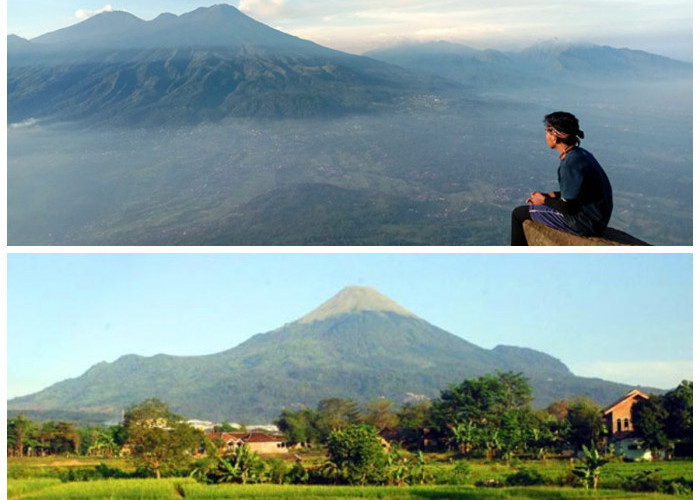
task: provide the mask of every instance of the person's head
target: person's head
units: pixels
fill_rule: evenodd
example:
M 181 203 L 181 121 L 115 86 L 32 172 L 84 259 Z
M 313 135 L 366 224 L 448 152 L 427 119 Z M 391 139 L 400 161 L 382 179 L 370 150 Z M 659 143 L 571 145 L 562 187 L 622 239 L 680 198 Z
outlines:
M 562 143 L 568 146 L 575 146 L 580 144 L 580 140 L 584 138 L 584 133 L 579 127 L 578 119 L 572 114 L 567 112 L 557 111 L 545 116 L 544 120 L 547 137 L 547 143 L 552 147 L 556 147 L 557 144 Z

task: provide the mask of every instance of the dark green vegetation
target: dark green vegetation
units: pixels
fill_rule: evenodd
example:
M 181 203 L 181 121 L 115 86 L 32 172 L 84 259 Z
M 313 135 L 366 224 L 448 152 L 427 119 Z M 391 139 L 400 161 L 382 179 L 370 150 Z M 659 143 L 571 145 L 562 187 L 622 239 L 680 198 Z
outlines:
M 639 52 L 601 47 L 541 47 L 519 54 L 476 52 L 450 46 L 411 47 L 410 52 L 374 53 L 374 57 L 405 65 L 408 70 L 365 57 L 350 56 L 277 32 L 221 5 L 176 18 L 166 15 L 148 23 L 121 13 L 98 16 L 80 25 L 32 40 L 8 39 L 8 241 L 17 245 L 507 245 L 510 210 L 535 190 L 555 189 L 557 159 L 544 147 L 541 117 L 555 109 L 571 110 L 581 118 L 588 146 L 606 168 L 616 194 L 612 225 L 652 244 L 690 244 L 692 237 L 692 66 Z M 109 52 L 90 55 L 75 49 L 80 44 Z
M 228 420 L 259 422 L 274 418 L 282 407 L 312 406 L 327 398 L 350 398 L 365 402 L 380 397 L 402 402 L 409 393 L 434 397 L 443 388 L 462 379 L 500 371 L 523 372 L 534 389 L 535 403 L 543 407 L 554 400 L 578 395 L 591 397 L 600 404 L 612 402 L 629 390 L 629 386 L 596 379 L 577 377 L 560 361 L 544 353 L 525 348 L 502 346 L 489 350 L 470 343 L 406 312 L 389 299 L 370 289 L 349 287 L 308 316 L 267 333 L 256 335 L 232 349 L 212 355 L 183 357 L 160 355 L 148 358 L 134 355 L 124 356 L 114 362 L 97 364 L 80 377 L 60 382 L 40 392 L 8 401 L 8 410 L 12 412 L 67 410 L 104 414 L 104 420 L 116 420 L 121 409 L 144 399 L 158 397 L 180 414 L 216 421 Z M 361 310 L 353 310 L 353 301 L 359 296 L 366 297 Z
M 313 439 L 314 447 L 299 451 L 293 460 L 291 455 L 262 458 L 244 445 L 231 450 L 219 449 L 199 431 L 189 428 L 159 400 L 147 400 L 126 410 L 124 421 L 110 430 L 113 448 L 88 447 L 95 459 L 53 459 L 50 466 L 46 459 L 9 459 L 8 498 L 98 498 L 107 497 L 159 498 L 168 491 L 177 497 L 216 498 L 234 494 L 267 496 L 272 491 L 287 498 L 303 497 L 313 491 L 313 497 L 376 497 L 380 490 L 368 488 L 348 490 L 336 485 L 383 485 L 382 498 L 411 498 L 433 492 L 440 498 L 482 498 L 578 498 L 581 490 L 596 489 L 595 497 L 646 498 L 646 492 L 691 496 L 692 492 L 692 461 L 682 461 L 629 464 L 605 450 L 605 440 L 589 435 L 591 445 L 580 460 L 564 460 L 562 453 L 569 449 L 578 417 L 573 410 L 578 406 L 594 404 L 580 400 L 559 402 L 537 413 L 528 407 L 530 389 L 523 377 L 509 372 L 467 380 L 443 391 L 440 398 L 428 404 L 422 425 L 437 430 L 437 445 L 448 451 L 427 455 L 406 450 L 401 436 L 411 429 L 404 426 L 416 423 L 416 413 L 405 406 L 397 414 L 392 448 L 383 450 L 375 424 L 389 420 L 377 417 L 379 405 L 369 405 L 364 412 L 346 400 L 327 400 L 318 406 L 312 425 L 319 431 Z M 31 448 L 38 429 L 25 419 L 15 417 L 8 424 L 8 455 L 42 451 L 70 456 L 77 448 Z M 54 440 L 63 435 L 74 445 L 77 433 L 68 423 L 54 424 Z M 454 429 L 466 423 L 475 439 L 466 439 Z M 147 482 L 135 478 L 161 476 L 178 480 Z M 335 485 L 337 492 L 297 485 Z M 296 485 L 293 489 L 265 487 L 261 483 Z M 117 448 L 128 460 L 109 458 Z M 235 483 L 240 490 L 222 489 L 223 483 Z M 313 409 L 300 415 L 296 423 L 314 413 Z M 692 398 L 682 406 L 692 414 Z M 23 445 L 17 439 L 19 428 L 25 433 Z M 251 482 L 258 484 L 254 491 L 243 487 Z M 290 412 L 283 412 L 280 419 L 290 421 Z M 600 421 L 601 413 L 598 407 L 592 418 Z M 80 482 L 80 491 L 69 483 Z M 679 399 L 672 392 L 667 399 Z
M 663 395 L 651 395 L 648 400 L 641 401 L 633 407 L 632 417 L 635 424 L 635 428 L 648 448 L 658 456 L 662 452 L 668 449 L 671 443 L 686 443 L 692 449 L 693 430 L 692 423 L 692 412 L 693 386 L 692 382 L 685 381 L 675 389 Z

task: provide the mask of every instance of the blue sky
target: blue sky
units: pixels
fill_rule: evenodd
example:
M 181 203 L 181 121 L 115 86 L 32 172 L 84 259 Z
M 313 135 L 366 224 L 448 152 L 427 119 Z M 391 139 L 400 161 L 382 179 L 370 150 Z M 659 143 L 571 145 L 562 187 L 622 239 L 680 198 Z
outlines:
M 255 334 L 266 332 L 299 318 L 348 285 L 371 286 L 429 322 L 487 349 L 503 343 L 539 349 L 563 360 L 576 374 L 669 388 L 692 376 L 692 254 L 382 254 L 368 253 L 346 254 L 12 254 L 8 255 L 8 325 L 7 344 L 8 398 L 34 392 L 60 380 L 79 376 L 98 361 L 113 361 L 125 354 L 197 355 L 218 352 L 235 346 Z
M 238 0 L 231 2 L 221 2 L 198 0 L 52 0 L 7 0 L 8 32 L 29 38 L 73 24 L 93 13 L 108 9 L 127 11 L 147 21 L 164 12 L 180 14 L 215 3 L 229 3 L 258 20 L 289 33 L 333 48 L 357 53 L 406 41 L 447 40 L 461 42 L 480 48 L 517 48 L 545 40 L 581 41 L 645 50 L 685 60 L 692 60 L 692 0 L 580 0 L 575 2 L 534 0 L 357 0 Z

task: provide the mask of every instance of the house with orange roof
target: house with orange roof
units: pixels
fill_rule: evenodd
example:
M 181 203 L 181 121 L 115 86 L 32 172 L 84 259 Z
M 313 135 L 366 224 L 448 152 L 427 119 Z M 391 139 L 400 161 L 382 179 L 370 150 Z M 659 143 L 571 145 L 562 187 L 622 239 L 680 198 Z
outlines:
M 262 455 L 281 454 L 290 453 L 283 435 L 254 432 L 226 432 L 210 433 L 208 436 L 210 440 L 217 444 L 219 450 L 225 453 L 235 451 L 236 448 L 243 445 L 248 445 L 252 451 Z
M 650 399 L 647 395 L 637 389 L 633 389 L 615 402 L 602 410 L 604 419 L 609 432 L 609 442 L 614 445 L 616 453 L 621 454 L 625 460 L 651 460 L 651 451 L 645 448 L 641 440 L 635 432 L 632 417 L 632 408 L 638 401 Z

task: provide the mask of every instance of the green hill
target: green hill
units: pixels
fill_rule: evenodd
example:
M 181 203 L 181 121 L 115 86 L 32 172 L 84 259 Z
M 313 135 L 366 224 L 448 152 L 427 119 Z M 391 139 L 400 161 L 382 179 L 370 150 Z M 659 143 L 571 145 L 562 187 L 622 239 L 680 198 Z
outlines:
M 272 420 L 282 408 L 317 404 L 319 400 L 332 397 L 349 398 L 361 401 L 384 397 L 400 402 L 410 393 L 435 397 L 450 384 L 495 371 L 521 371 L 529 377 L 534 389 L 535 404 L 542 406 L 558 398 L 584 394 L 603 404 L 613 401 L 628 390 L 629 386 L 606 381 L 576 377 L 558 360 L 544 353 L 524 348 L 500 346 L 489 351 L 436 327 L 414 315 L 372 289 L 351 286 L 299 320 L 267 333 L 256 335 L 233 349 L 207 356 L 180 357 L 161 355 L 148 358 L 132 355 L 125 356 L 112 363 L 98 363 L 80 377 L 60 382 L 38 393 L 8 401 L 8 411 L 52 411 L 102 413 L 108 418 L 116 418 L 122 408 L 150 397 L 159 397 L 177 412 L 192 418 L 257 422 Z

